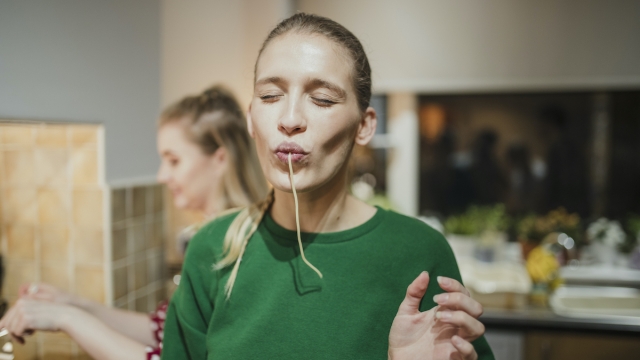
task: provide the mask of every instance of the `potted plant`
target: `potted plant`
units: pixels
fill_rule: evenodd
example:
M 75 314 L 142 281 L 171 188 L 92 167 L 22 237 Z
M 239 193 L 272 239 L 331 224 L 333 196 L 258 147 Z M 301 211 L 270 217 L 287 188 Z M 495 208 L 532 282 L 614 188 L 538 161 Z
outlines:
M 572 240 L 575 245 L 581 244 L 583 238 L 581 224 L 581 220 L 578 214 L 573 213 L 569 213 L 563 208 L 558 208 L 543 216 L 530 215 L 523 218 L 518 222 L 517 227 L 518 238 L 522 246 L 524 259 L 528 258 L 530 251 L 539 245 L 547 235 L 552 233 L 565 234 L 567 238 Z
M 496 256 L 496 250 L 500 244 L 504 243 L 506 236 L 504 232 L 508 225 L 508 219 L 505 213 L 504 205 L 499 204 L 492 206 L 471 206 L 464 213 L 447 218 L 444 224 L 444 230 L 455 252 L 474 256 L 480 260 L 492 262 Z

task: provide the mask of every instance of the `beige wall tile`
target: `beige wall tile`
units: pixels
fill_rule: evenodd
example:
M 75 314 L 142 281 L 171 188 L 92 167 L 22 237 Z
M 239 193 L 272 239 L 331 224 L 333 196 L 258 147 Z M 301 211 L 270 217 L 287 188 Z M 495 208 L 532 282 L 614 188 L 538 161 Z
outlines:
M 2 128 L 2 133 L 0 133 L 0 145 L 32 145 L 34 142 L 32 130 L 32 126 L 26 125 L 0 125 Z
M 75 271 L 75 292 L 79 295 L 101 303 L 105 303 L 105 295 L 104 274 L 103 269 L 99 266 L 76 266 Z
M 128 310 L 128 302 L 127 297 L 124 297 L 117 300 L 114 302 L 114 307 L 120 309 Z
M 40 269 L 41 282 L 50 284 L 55 286 L 63 290 L 68 291 L 72 291 L 69 269 L 68 265 L 51 265 L 43 264 Z
M 75 358 L 75 360 L 93 360 L 93 357 L 92 357 L 82 349 L 80 349 L 79 348 L 78 353 Z
M 146 238 L 145 229 L 146 225 L 142 222 L 138 222 L 128 229 L 132 234 L 130 238 L 133 243 L 133 252 L 138 253 L 146 249 Z
M 135 301 L 135 310 L 138 312 L 143 312 L 145 313 L 149 311 L 148 308 L 148 297 L 146 296 L 140 296 L 142 297 L 138 297 Z
M 72 338 L 64 332 L 43 332 L 41 336 L 42 336 L 42 341 L 45 346 L 66 345 L 71 345 L 73 342 Z
M 72 150 L 72 175 L 73 183 L 77 185 L 98 185 L 98 158 L 97 151 L 93 150 L 77 149 Z
M 4 178 L 2 179 L 5 184 L 12 185 L 27 186 L 35 183 L 35 173 L 34 168 L 35 158 L 33 149 L 21 149 L 17 150 L 5 150 L 3 156 L 3 174 Z
M 162 212 L 164 209 L 164 198 L 163 191 L 164 193 L 163 185 L 159 184 L 152 187 L 153 197 L 153 210 L 155 213 Z
M 58 345 L 50 344 L 50 345 L 43 347 L 43 359 L 50 360 L 74 360 L 75 358 L 72 346 L 71 344 L 66 344 Z
M 55 125 L 48 124 L 44 125 L 40 125 L 35 127 L 36 139 L 36 146 L 41 147 L 52 147 L 63 148 L 67 147 L 67 126 L 63 125 Z
M 44 226 L 39 229 L 41 252 L 41 258 L 44 263 L 65 263 L 69 261 L 69 254 L 70 234 L 68 228 L 63 225 L 56 225 L 54 226 Z
M 136 260 L 134 264 L 134 289 L 136 290 L 140 289 L 148 284 L 148 267 L 147 262 L 145 257 Z
M 36 271 L 35 261 L 15 260 L 7 259 L 6 266 L 6 274 L 5 276 L 6 282 L 3 288 L 3 295 L 12 296 L 18 296 L 19 285 L 38 281 Z
M 35 260 L 35 230 L 33 226 L 27 225 L 9 225 L 4 227 L 3 231 L 6 235 L 7 239 L 7 252 L 6 257 L 13 259 L 18 259 Z
M 74 231 L 74 247 L 76 264 L 100 265 L 104 262 L 104 258 L 103 235 L 102 230 L 92 229 L 87 229 L 79 228 Z
M 114 223 L 122 221 L 126 219 L 126 190 L 122 188 L 120 189 L 115 189 L 111 191 L 111 201 L 112 221 Z
M 112 230 L 111 247 L 112 245 L 112 260 L 114 261 L 119 260 L 125 258 L 128 254 L 127 229 L 123 228 L 121 229 L 116 229 Z
M 76 126 L 70 126 L 72 146 L 77 147 L 81 147 L 87 145 L 96 144 L 97 142 L 99 126 L 74 125 Z
M 37 349 L 37 342 L 35 337 L 28 337 L 24 345 L 14 344 L 14 356 L 16 360 L 38 360 Z
M 148 258 L 148 283 L 152 283 L 163 279 L 164 266 L 161 255 L 155 255 Z
M 69 199 L 67 191 L 55 189 L 40 189 L 38 192 L 38 218 L 40 223 L 46 225 L 56 225 L 67 224 L 69 220 Z
M 166 289 L 163 287 L 155 291 L 155 297 L 156 307 L 159 302 L 167 300 L 168 298 Z
M 131 190 L 132 202 L 132 216 L 135 217 L 141 216 L 146 214 L 146 187 L 141 186 L 139 187 L 135 187 Z
M 0 184 L 1 186 L 4 181 L 5 177 L 4 172 L 4 151 L 2 150 L 1 143 L 0 145 Z M 0 131 L 2 130 L 0 125 Z
M 38 186 L 57 187 L 65 186 L 68 182 L 68 175 L 69 157 L 66 149 L 35 149 L 35 181 Z
M 5 188 L 3 191 L 2 203 L 3 213 L 2 220 L 6 223 L 23 224 L 34 225 L 38 222 L 36 220 L 37 198 L 36 191 L 32 189 L 27 189 Z
M 73 219 L 76 224 L 85 227 L 98 228 L 102 228 L 103 224 L 102 223 L 103 220 L 102 215 L 103 211 L 102 202 L 102 190 L 98 189 L 91 190 L 73 190 Z
M 114 300 L 120 299 L 129 293 L 129 286 L 127 266 L 123 266 L 114 269 L 113 274 L 113 280 Z
M 165 225 L 164 221 L 160 220 L 155 220 L 151 225 L 152 230 L 149 238 L 150 244 L 150 248 L 155 248 L 160 247 L 163 245 L 165 238 Z

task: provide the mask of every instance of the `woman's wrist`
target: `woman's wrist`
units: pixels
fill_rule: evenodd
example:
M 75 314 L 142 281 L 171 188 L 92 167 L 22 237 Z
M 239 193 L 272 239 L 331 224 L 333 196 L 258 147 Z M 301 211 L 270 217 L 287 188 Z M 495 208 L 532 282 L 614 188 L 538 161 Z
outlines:
M 97 305 L 97 303 L 91 300 L 73 294 L 69 294 L 68 299 L 65 300 L 67 304 L 85 311 L 92 314 L 94 313 Z
M 62 310 L 59 315 L 58 322 L 56 326 L 60 330 L 70 335 L 76 330 L 76 326 L 82 322 L 83 318 L 88 315 L 82 310 L 76 307 L 71 305 L 67 305 Z

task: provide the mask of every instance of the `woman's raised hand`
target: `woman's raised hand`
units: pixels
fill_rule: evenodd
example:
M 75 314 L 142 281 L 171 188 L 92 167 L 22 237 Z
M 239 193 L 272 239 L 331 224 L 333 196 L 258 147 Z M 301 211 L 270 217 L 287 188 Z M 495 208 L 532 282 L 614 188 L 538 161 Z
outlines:
M 447 359 L 474 360 L 478 358 L 477 354 L 471 342 L 484 334 L 484 325 L 476 319 L 481 315 L 483 310 L 481 305 L 470 297 L 469 293 L 464 286 L 454 279 L 443 277 L 438 277 L 438 283 L 446 292 L 435 296 L 434 301 L 439 305 L 424 313 L 419 310 L 420 303 L 427 289 L 429 282 L 429 273 L 423 272 L 409 285 L 405 298 L 401 304 L 392 325 L 389 338 L 389 358 L 394 360 L 417 359 L 443 360 Z
M 61 331 L 68 321 L 72 320 L 80 310 L 68 305 L 47 301 L 20 298 L 8 311 L 0 321 L 0 329 L 7 329 L 13 338 L 20 343 L 24 343 L 24 336 L 32 334 L 35 330 L 50 331 Z
M 49 284 L 43 283 L 28 283 L 20 286 L 19 291 L 19 295 L 21 299 L 27 299 L 49 301 L 64 304 L 72 304 L 73 300 L 73 295 L 70 294 Z

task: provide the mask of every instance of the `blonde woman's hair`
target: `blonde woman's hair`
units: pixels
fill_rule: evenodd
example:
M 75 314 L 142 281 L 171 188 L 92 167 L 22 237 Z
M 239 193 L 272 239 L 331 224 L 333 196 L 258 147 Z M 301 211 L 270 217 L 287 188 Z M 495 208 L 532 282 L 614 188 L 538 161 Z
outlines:
M 289 33 L 297 33 L 313 35 L 321 35 L 341 46 L 346 52 L 352 61 L 352 79 L 360 111 L 364 112 L 369 105 L 371 96 L 371 69 L 365 52 L 359 40 L 347 29 L 331 19 L 315 15 L 303 13 L 298 13 L 279 23 L 269 34 L 263 44 L 256 61 L 256 68 L 261 55 L 270 42 L 276 38 Z M 232 222 L 225 236 L 223 248 L 225 256 L 213 267 L 218 270 L 234 265 L 225 286 L 226 297 L 229 298 L 238 274 L 240 263 L 248 242 L 275 198 L 271 191 L 265 200 L 256 203 L 241 211 Z
M 258 162 L 254 144 L 248 133 L 244 114 L 239 104 L 231 92 L 222 86 L 215 85 L 195 96 L 188 96 L 171 105 L 162 112 L 159 121 L 159 128 L 168 123 L 179 122 L 185 122 L 185 130 L 187 135 L 194 143 L 198 145 L 204 154 L 211 155 L 221 147 L 225 148 L 228 157 L 227 168 L 222 178 L 224 209 L 241 207 L 246 206 L 262 199 L 266 196 L 268 189 L 267 184 Z

